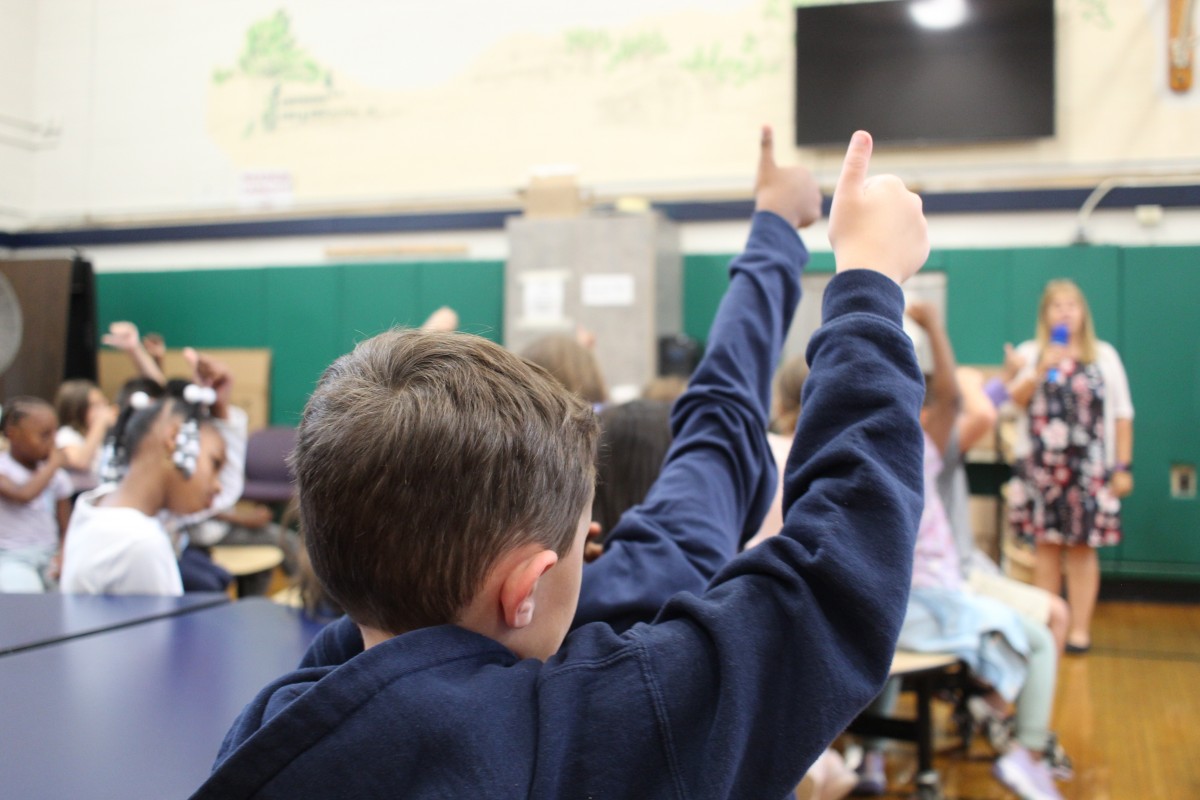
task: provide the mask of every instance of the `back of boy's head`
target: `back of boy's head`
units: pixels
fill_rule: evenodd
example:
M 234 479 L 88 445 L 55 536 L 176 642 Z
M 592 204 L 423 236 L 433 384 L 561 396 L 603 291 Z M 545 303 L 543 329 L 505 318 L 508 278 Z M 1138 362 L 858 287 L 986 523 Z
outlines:
M 297 481 L 303 529 L 314 570 L 331 597 L 359 624 L 394 634 L 453 621 L 479 590 L 495 560 L 512 548 L 533 541 L 564 556 L 572 546 L 578 519 L 593 492 L 597 422 L 587 404 L 561 387 L 550 375 L 491 342 L 464 334 L 393 330 L 365 341 L 327 368 L 305 409 L 291 461 Z
M 34 412 L 39 409 L 47 409 L 53 412 L 54 408 L 50 403 L 39 397 L 18 395 L 6 400 L 0 410 L 0 430 L 6 434 L 14 426 Z

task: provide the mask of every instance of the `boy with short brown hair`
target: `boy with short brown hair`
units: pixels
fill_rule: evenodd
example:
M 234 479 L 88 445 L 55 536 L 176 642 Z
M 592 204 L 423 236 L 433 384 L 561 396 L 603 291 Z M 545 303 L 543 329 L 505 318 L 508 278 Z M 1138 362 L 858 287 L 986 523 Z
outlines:
M 840 271 L 825 291 L 825 326 L 813 337 L 805 409 L 787 473 L 784 532 L 714 573 L 758 524 L 774 490 L 774 472 L 765 434 L 771 375 L 799 295 L 799 273 L 807 255 L 794 230 L 820 218 L 820 194 L 807 171 L 775 166 L 769 129 L 764 130 L 750 242 L 731 268 L 731 283 L 713 325 L 705 357 L 673 411 L 674 443 L 647 501 L 627 514 L 610 535 L 606 553 L 583 573 L 581 556 L 588 525 L 594 422 L 543 373 L 520 365 L 493 345 L 409 334 L 388 334 L 334 363 L 305 412 L 296 464 L 305 525 L 321 531 L 310 545 L 316 570 L 351 616 L 323 631 L 298 670 L 262 690 L 228 733 L 212 775 L 195 797 L 784 797 L 811 762 L 880 689 L 887 674 L 906 598 L 921 496 L 920 374 L 900 321 L 904 300 L 897 284 L 918 270 L 929 250 L 920 201 L 892 177 L 867 178 L 871 139 L 861 132 L 851 142 L 835 196 L 829 231 Z M 650 624 L 632 624 L 662 604 L 662 586 L 690 589 L 671 598 Z M 449 429 L 495 405 L 471 434 Z M 616 622 L 584 625 L 565 636 L 573 617 Z M 460 479 L 451 470 L 481 465 Z M 389 491 L 408 498 L 391 505 Z

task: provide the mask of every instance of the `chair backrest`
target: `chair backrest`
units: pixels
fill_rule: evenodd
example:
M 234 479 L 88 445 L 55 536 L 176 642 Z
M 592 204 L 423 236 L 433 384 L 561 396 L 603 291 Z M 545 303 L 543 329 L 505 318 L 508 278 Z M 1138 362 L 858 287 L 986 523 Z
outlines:
M 286 462 L 287 457 L 295 446 L 296 432 L 294 428 L 287 426 L 271 426 L 257 431 L 250 435 L 247 442 L 245 477 L 249 481 L 292 483 L 294 478 Z

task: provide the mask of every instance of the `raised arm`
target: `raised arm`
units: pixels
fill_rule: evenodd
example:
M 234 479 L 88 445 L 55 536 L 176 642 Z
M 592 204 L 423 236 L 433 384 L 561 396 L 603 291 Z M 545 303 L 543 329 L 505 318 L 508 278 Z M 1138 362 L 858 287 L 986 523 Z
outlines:
M 763 130 L 756 189 L 756 211 L 746 251 L 730 265 L 730 285 L 713 322 L 705 355 L 671 414 L 674 439 L 659 477 L 642 504 L 627 512 L 609 534 L 604 555 L 585 568 L 576 625 L 601 619 L 621 628 L 652 618 L 669 596 L 681 591 L 701 592 L 716 571 L 737 553 L 740 543 L 756 531 L 774 493 L 776 475 L 766 437 L 771 379 L 789 324 L 799 300 L 799 276 L 808 254 L 794 231 L 820 218 L 821 196 L 809 172 L 798 168 L 780 168 L 775 164 L 770 129 Z
M 650 697 L 659 698 L 658 725 L 667 763 L 678 764 L 674 796 L 781 797 L 791 791 L 807 766 L 880 689 L 887 675 L 907 598 L 915 536 L 922 508 L 922 435 L 917 421 L 924 388 L 911 343 L 900 325 L 904 299 L 896 282 L 916 271 L 929 252 L 919 200 L 895 180 L 864 179 L 871 140 L 860 133 L 852 143 L 834 201 L 830 229 L 839 271 L 826 290 L 822 325 L 809 344 L 810 375 L 805 386 L 802 414 L 785 476 L 784 531 L 726 565 L 703 596 L 677 595 L 652 625 L 634 627 L 627 635 L 642 644 L 638 651 Z
M 982 373 L 971 367 L 960 367 L 956 372 L 962 406 L 956 425 L 958 446 L 961 453 L 966 453 L 985 436 L 994 430 L 998 417 L 997 405 L 986 391 Z
M 248 419 L 245 411 L 229 402 L 232 383 L 231 373 L 225 364 L 191 348 L 185 348 L 183 355 L 193 369 L 193 380 L 196 384 L 213 388 L 216 392 L 216 399 L 211 409 L 214 423 L 225 444 L 225 459 L 218 477 L 220 489 L 209 508 L 202 511 L 175 519 L 174 524 L 184 526 L 196 524 L 233 507 L 240 498 L 244 490 Z
M 156 361 L 144 347 L 140 338 L 137 327 L 134 323 L 126 321 L 112 322 L 108 332 L 102 336 L 102 344 L 121 350 L 129 356 L 141 376 L 154 381 L 162 386 L 166 386 L 166 378 Z
M 930 304 L 921 302 L 912 302 L 906 314 L 926 332 L 932 353 L 932 373 L 928 378 L 924 408 L 923 426 L 941 453 L 945 453 L 959 413 L 961 401 L 956 375 L 956 359 L 947 333 L 936 308 Z

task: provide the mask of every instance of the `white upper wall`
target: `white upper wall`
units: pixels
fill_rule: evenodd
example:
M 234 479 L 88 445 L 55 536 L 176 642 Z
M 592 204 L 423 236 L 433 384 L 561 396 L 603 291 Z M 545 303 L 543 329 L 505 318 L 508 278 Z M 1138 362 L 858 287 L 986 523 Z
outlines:
M 0 230 L 19 228 L 26 224 L 33 207 L 33 169 L 34 147 L 38 146 L 40 137 L 35 129 L 40 123 L 34 116 L 34 71 L 36 0 L 0 0 Z
M 526 0 L 497 4 L 455 0 L 418 6 L 386 0 L 212 0 L 203 3 L 138 0 L 1 0 L 0 59 L 15 68 L 0 70 L 0 106 L 57 126 L 58 134 L 34 155 L 32 201 L 26 178 L 30 157 L 5 151 L 18 179 L 3 193 L 39 227 L 235 217 L 262 208 L 309 213 L 411 207 L 431 202 L 447 208 L 511 201 L 534 167 L 549 164 L 573 164 L 583 184 L 604 195 L 636 192 L 659 197 L 746 194 L 752 176 L 757 123 L 775 124 L 781 159 L 800 159 L 832 186 L 840 153 L 792 150 L 792 4 L 786 0 L 611 0 L 600 5 Z M 877 151 L 876 170 L 897 172 L 917 188 L 934 191 L 1089 184 L 1109 175 L 1200 173 L 1200 87 L 1180 97 L 1166 90 L 1165 2 L 1161 0 L 1058 0 L 1058 136 L 1031 142 L 929 148 L 888 148 Z M 30 58 L 35 60 L 32 107 L 27 90 Z

